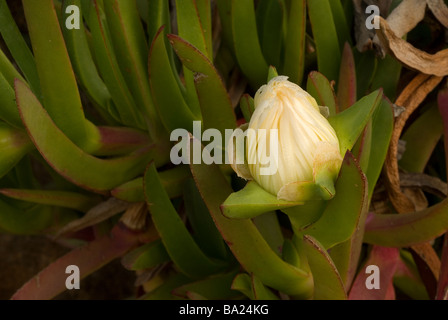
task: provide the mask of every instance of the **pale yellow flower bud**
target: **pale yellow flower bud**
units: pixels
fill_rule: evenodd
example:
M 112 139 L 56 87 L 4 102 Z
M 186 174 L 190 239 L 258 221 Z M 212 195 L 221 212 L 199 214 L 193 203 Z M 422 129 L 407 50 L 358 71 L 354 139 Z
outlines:
M 287 80 L 286 76 L 279 76 L 271 80 L 268 84 L 261 87 L 255 95 L 255 110 L 250 121 L 248 131 L 256 133 L 247 135 L 247 143 L 246 154 L 249 171 L 253 179 L 262 187 L 282 200 L 299 201 L 303 198 L 303 185 L 315 182 L 321 168 L 331 168 L 330 172 L 337 174 L 342 161 L 339 149 L 339 142 L 335 131 L 325 117 L 321 114 L 320 109 L 313 97 L 297 85 Z M 267 175 L 263 170 L 267 165 L 276 168 Z M 259 134 L 260 129 L 264 129 L 265 134 Z M 277 151 L 278 155 L 272 155 L 273 151 Z M 278 141 L 269 141 L 275 137 Z M 269 134 L 276 131 L 276 135 Z

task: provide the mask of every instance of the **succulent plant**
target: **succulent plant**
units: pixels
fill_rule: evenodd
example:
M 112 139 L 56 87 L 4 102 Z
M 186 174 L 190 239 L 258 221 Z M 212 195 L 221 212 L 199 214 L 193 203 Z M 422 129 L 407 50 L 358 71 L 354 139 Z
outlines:
M 242 299 L 265 300 L 294 299 L 447 299 L 448 283 L 448 209 L 444 147 L 439 141 L 448 128 L 448 95 L 446 87 L 446 44 L 439 36 L 448 30 L 442 12 L 448 12 L 444 1 L 426 1 L 434 14 L 414 28 L 425 15 L 426 3 L 419 10 L 423 15 L 413 23 L 401 20 L 413 1 L 379 1 L 382 18 L 374 18 L 378 30 L 366 29 L 366 1 L 331 0 L 22 0 L 26 25 L 19 28 L 20 14 L 12 15 L 6 0 L 0 0 L 0 150 L 0 229 L 1 233 L 44 236 L 71 249 L 16 291 L 12 299 L 51 299 L 67 289 L 67 266 L 77 266 L 84 278 L 117 258 L 125 269 L 135 271 L 139 288 L 132 299 Z M 275 153 L 266 143 L 278 137 L 276 174 L 263 176 L 259 153 Z M 244 130 L 277 128 L 278 136 L 244 135 Z M 422 34 L 431 37 L 431 43 L 414 48 Z M 243 154 L 229 141 L 242 137 Z M 402 50 L 410 50 L 415 60 L 408 59 Z M 434 56 L 422 51 L 439 50 Z

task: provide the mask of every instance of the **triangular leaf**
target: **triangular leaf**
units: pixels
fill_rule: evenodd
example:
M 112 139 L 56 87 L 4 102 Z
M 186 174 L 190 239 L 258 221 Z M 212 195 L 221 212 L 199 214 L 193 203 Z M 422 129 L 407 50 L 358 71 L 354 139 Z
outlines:
M 321 218 L 314 224 L 304 230 L 304 234 L 310 235 L 317 239 L 327 249 L 350 238 L 353 233 L 362 214 L 367 208 L 367 182 L 365 177 L 352 155 L 348 151 L 342 165 L 340 175 L 336 183 L 336 194 L 334 198 L 330 200 Z
M 382 90 L 378 90 L 356 102 L 353 106 L 334 116 L 330 116 L 329 121 L 335 130 L 339 139 L 341 154 L 345 154 L 347 150 L 351 150 L 370 118 L 382 99 Z
M 229 218 L 245 219 L 254 217 L 267 212 L 296 206 L 302 204 L 301 202 L 290 202 L 282 200 L 278 200 L 277 197 L 271 194 L 265 190 L 255 182 L 251 181 L 241 190 L 231 194 L 221 206 L 223 214 Z

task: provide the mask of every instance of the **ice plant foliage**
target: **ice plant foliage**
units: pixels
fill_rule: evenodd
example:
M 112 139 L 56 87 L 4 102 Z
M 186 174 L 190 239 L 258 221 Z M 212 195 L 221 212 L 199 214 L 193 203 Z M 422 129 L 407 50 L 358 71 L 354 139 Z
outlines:
M 412 298 L 436 296 L 434 279 L 439 278 L 437 297 L 446 298 L 448 289 L 448 236 L 442 244 L 436 239 L 448 230 L 448 201 L 441 187 L 421 172 L 446 172 L 437 153 L 441 134 L 448 135 L 448 92 L 441 90 L 437 102 L 431 93 L 443 79 L 426 72 L 415 77 L 395 101 L 403 60 L 392 45 L 386 45 L 395 54 L 380 60 L 371 53 L 355 52 L 356 48 L 365 47 L 355 25 L 366 26 L 361 1 L 337 0 L 36 0 L 0 1 L 0 233 L 41 235 L 74 249 L 47 266 L 13 295 L 13 299 L 50 299 L 66 289 L 66 266 L 77 265 L 83 278 L 119 257 L 124 268 L 138 272 L 140 287 L 135 298 L 158 299 L 380 299 L 392 297 L 395 289 Z M 401 214 L 383 214 L 382 209 L 393 210 L 388 198 L 395 183 L 397 188 L 422 198 L 437 189 L 426 210 Z M 385 8 L 380 11 L 392 28 L 401 25 L 395 17 L 408 17 L 410 1 L 401 1 L 390 16 Z M 381 173 L 389 170 L 411 172 L 406 186 L 384 174 L 380 188 L 375 188 Z M 378 266 L 380 290 L 364 285 L 369 263 Z M 441 1 L 426 1 L 439 20 L 448 9 Z M 406 149 L 400 162 L 385 155 L 394 155 L 398 139 L 406 141 Z M 430 59 L 435 70 L 443 70 L 443 50 Z M 395 120 L 391 101 L 407 110 Z M 440 276 L 437 268 L 442 256 Z

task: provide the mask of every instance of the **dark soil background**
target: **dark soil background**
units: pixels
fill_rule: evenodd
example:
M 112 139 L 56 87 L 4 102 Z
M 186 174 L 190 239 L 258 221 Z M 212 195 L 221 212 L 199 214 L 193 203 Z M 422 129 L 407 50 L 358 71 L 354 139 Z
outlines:
M 0 300 L 10 299 L 13 294 L 24 284 L 49 264 L 70 250 L 42 236 L 17 236 L 0 234 L 0 271 L 2 276 L 0 279 Z M 66 291 L 55 298 L 55 300 L 120 300 L 135 296 L 136 289 L 134 283 L 136 278 L 135 273 L 125 270 L 118 259 L 102 268 L 85 279 L 81 281 L 79 290 Z

